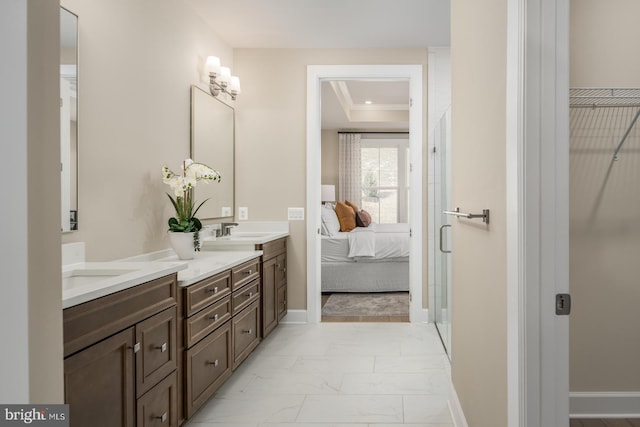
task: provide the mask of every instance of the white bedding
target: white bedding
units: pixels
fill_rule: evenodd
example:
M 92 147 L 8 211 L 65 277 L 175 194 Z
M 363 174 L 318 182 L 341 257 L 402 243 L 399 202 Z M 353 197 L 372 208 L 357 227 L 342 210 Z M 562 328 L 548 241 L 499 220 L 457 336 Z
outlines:
M 409 256 L 409 224 L 373 224 L 366 228 L 359 227 L 348 233 L 340 232 L 333 236 L 322 236 L 322 262 L 391 260 L 399 258 L 405 258 Z

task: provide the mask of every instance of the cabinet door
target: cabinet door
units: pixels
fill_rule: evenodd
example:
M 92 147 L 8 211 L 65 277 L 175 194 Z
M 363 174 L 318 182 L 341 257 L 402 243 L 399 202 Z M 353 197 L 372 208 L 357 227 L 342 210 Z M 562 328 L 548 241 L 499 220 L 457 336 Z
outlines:
M 191 418 L 196 411 L 211 397 L 231 374 L 232 360 L 231 350 L 232 346 L 231 323 L 227 322 L 187 351 L 185 360 L 186 366 L 186 410 L 187 418 Z
M 233 366 L 234 371 L 239 366 L 260 342 L 260 334 L 258 329 L 260 325 L 260 306 L 258 300 L 241 312 L 237 314 L 232 318 Z
M 154 426 L 171 427 L 178 427 L 177 391 L 178 387 L 176 371 L 155 386 L 137 401 L 137 427 L 150 427 Z
M 277 282 L 276 278 L 277 274 L 277 258 L 273 258 L 263 263 L 262 282 L 262 337 L 266 337 L 277 325 Z
M 88 426 L 97 427 L 135 427 L 134 358 L 133 348 L 134 344 L 134 328 L 129 328 L 65 359 L 64 368 L 65 403 L 70 404 L 70 426 L 75 427 L 84 427 Z
M 135 328 L 136 334 L 136 341 L 140 349 L 136 354 L 136 389 L 138 398 L 177 368 L 177 342 L 176 338 L 177 328 L 176 308 L 175 306 L 138 323 Z

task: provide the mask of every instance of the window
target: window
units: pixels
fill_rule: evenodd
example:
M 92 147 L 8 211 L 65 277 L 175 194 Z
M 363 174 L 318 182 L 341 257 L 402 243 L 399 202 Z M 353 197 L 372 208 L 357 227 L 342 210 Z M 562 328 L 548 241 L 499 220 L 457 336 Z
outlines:
M 382 223 L 404 223 L 409 221 L 408 209 L 409 193 L 409 140 L 368 140 L 362 139 L 361 158 L 362 193 L 361 204 L 362 208 L 370 213 L 373 222 Z

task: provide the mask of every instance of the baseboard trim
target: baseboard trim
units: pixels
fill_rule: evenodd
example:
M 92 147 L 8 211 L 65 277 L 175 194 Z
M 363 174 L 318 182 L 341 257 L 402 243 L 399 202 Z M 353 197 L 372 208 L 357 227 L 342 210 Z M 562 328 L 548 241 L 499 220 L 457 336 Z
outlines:
M 450 383 L 450 387 L 451 391 L 448 403 L 449 409 L 453 423 L 454 427 L 469 427 L 456 391 L 452 383 Z
M 640 392 L 570 392 L 570 418 L 635 418 L 640 417 Z
M 279 322 L 285 324 L 304 324 L 308 323 L 307 318 L 307 310 L 293 310 L 289 309 L 285 317 Z

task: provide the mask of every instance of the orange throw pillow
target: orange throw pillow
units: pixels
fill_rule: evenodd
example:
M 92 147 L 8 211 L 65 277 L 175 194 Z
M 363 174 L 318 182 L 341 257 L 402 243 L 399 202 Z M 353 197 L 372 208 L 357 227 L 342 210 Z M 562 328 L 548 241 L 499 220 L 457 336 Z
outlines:
M 353 209 L 354 213 L 357 213 L 359 210 L 358 206 L 348 200 L 345 200 L 345 204 Z
M 344 232 L 348 232 L 356 228 L 355 213 L 351 207 L 341 202 L 337 202 L 335 209 L 336 214 L 338 218 L 340 225 L 340 231 Z

